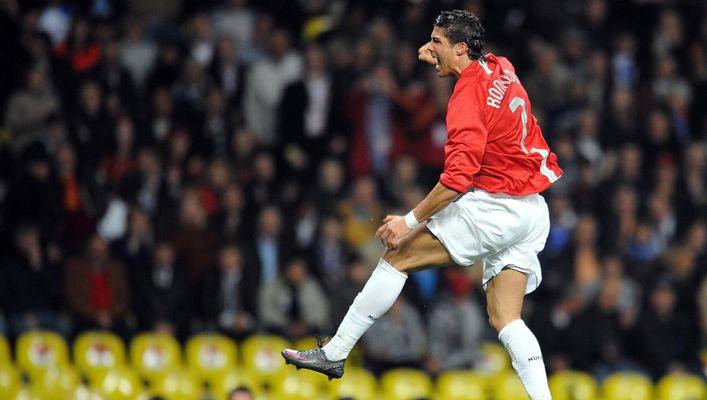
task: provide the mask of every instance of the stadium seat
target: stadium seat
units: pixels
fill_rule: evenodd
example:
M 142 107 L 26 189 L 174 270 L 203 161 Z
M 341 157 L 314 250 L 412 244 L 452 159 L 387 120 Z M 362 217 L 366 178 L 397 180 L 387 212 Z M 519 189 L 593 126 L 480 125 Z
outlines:
M 372 400 L 376 398 L 377 391 L 377 382 L 375 376 L 366 369 L 358 367 L 347 367 L 342 378 L 334 380 L 328 385 L 331 400 L 336 400 L 342 398 L 352 398 L 356 400 Z
M 619 372 L 611 375 L 603 381 L 602 389 L 604 400 L 653 400 L 653 384 L 651 380 L 644 375 L 637 373 L 623 372 Z
M 460 370 L 456 371 L 448 371 L 441 373 L 437 379 L 436 388 L 437 388 L 438 400 L 486 400 L 487 396 L 487 378 L 479 373 L 467 370 Z
M 175 400 L 196 400 L 200 399 L 204 392 L 202 384 L 196 374 L 185 368 L 179 368 L 170 371 L 166 374 L 156 378 L 151 387 L 151 391 L 153 395 L 157 395 L 166 399 Z
M 124 366 L 111 369 L 97 381 L 92 383 L 92 387 L 106 400 L 134 400 L 139 398 L 144 395 L 144 387 L 141 380 L 133 370 Z
M 494 400 L 495 399 L 512 400 L 527 400 L 528 396 L 520 380 L 514 371 L 504 371 L 493 378 L 491 385 Z
M 14 399 L 20 392 L 22 388 L 22 380 L 19 372 L 10 364 L 0 364 L 0 399 Z
M 78 372 L 72 366 L 51 366 L 31 380 L 31 393 L 35 394 L 40 398 L 44 400 L 64 400 L 72 398 L 81 384 L 81 380 Z
M 325 392 L 323 392 L 318 379 L 316 379 L 315 372 L 303 370 L 297 371 L 293 370 L 274 382 L 270 397 L 274 399 L 303 400 L 322 399 L 326 399 Z
M 481 345 L 481 359 L 476 369 L 485 374 L 496 375 L 508 370 L 511 370 L 511 361 L 506 351 L 502 345 L 496 342 L 486 342 Z
M 32 378 L 38 375 L 50 366 L 63 366 L 68 365 L 69 361 L 67 344 L 61 336 L 53 332 L 47 331 L 30 331 L 23 334 L 18 338 L 16 346 L 16 355 L 18 367 Z
M 400 368 L 389 371 L 383 374 L 380 380 L 383 397 L 387 400 L 409 400 L 421 397 L 430 397 L 432 393 L 432 382 L 428 374 L 420 370 L 404 368 Z
M 551 375 L 548 382 L 553 399 L 558 400 L 596 400 L 598 393 L 598 387 L 597 383 L 593 377 L 587 373 L 576 371 L 561 371 Z
M 13 361 L 12 360 L 9 344 L 7 340 L 4 336 L 0 336 L 0 365 L 4 365 L 9 364 Z
M 74 363 L 78 370 L 87 377 L 89 381 L 95 380 L 112 368 L 125 365 L 126 351 L 123 341 L 116 335 L 110 332 L 102 331 L 92 331 L 81 334 L 77 337 L 73 346 L 73 355 Z
M 230 391 L 240 386 L 248 387 L 256 396 L 260 395 L 262 391 L 259 385 L 258 381 L 252 373 L 239 369 L 230 369 L 223 372 L 210 382 L 210 390 L 215 399 L 224 399 Z
M 201 381 L 208 381 L 229 369 L 233 369 L 236 365 L 237 348 L 234 342 L 230 339 L 222 335 L 214 334 L 200 334 L 192 337 L 187 341 L 186 348 L 186 360 L 188 366 Z
M 175 338 L 170 335 L 162 333 L 143 333 L 134 337 L 130 345 L 130 360 L 132 365 L 141 377 L 145 378 L 149 382 L 165 374 L 181 365 L 181 350 L 179 345 Z
M 291 343 L 285 339 L 278 336 L 270 335 L 254 335 L 245 340 L 241 346 L 242 364 L 245 369 L 253 373 L 259 384 L 269 386 L 274 381 L 286 374 L 286 366 L 280 352 L 286 347 L 290 347 Z
M 657 400 L 707 400 L 707 388 L 703 378 L 694 375 L 682 373 L 675 373 L 664 376 L 657 384 Z

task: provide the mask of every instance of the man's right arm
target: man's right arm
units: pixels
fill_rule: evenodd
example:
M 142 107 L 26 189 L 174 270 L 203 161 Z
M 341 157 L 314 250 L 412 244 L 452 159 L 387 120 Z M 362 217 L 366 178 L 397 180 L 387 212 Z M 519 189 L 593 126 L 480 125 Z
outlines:
M 431 43 L 432 42 L 428 42 L 424 44 L 418 49 L 418 60 L 423 61 L 433 65 L 437 65 L 437 59 L 432 54 L 428 47 Z

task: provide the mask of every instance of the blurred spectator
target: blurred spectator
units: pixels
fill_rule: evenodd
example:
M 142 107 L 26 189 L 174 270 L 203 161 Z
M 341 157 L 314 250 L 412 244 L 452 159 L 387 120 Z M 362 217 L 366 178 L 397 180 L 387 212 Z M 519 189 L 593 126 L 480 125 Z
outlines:
M 245 83 L 246 67 L 239 58 L 238 46 L 231 37 L 224 36 L 219 38 L 216 45 L 215 54 L 209 69 L 209 73 L 213 81 L 222 91 L 227 103 L 238 112 L 241 109 Z
M 367 363 L 375 374 L 379 374 L 386 370 L 393 368 L 406 367 L 421 368 L 427 349 L 427 339 L 422 318 L 415 308 L 407 302 L 404 296 L 400 296 L 388 312 L 379 319 L 369 330 L 363 338 L 363 344 Z
M 77 17 L 72 20 L 72 25 L 66 40 L 57 46 L 55 51 L 59 58 L 63 60 L 70 68 L 73 72 L 76 78 L 84 76 L 101 61 L 101 47 L 94 37 L 92 29 L 88 20 L 81 17 Z
M 57 331 L 65 336 L 69 334 L 69 323 L 62 314 L 62 297 L 61 288 L 58 284 L 61 280 L 60 266 L 48 257 L 46 248 L 42 245 L 40 232 L 38 227 L 31 224 L 23 223 L 15 230 L 14 241 L 14 251 L 1 259 L 5 277 L 3 299 L 3 307 L 5 311 L 11 337 L 15 337 L 28 330 L 37 329 L 48 329 Z
M 102 57 L 101 63 L 96 68 L 94 73 L 97 80 L 100 84 L 103 92 L 108 96 L 114 96 L 119 103 L 118 110 L 136 110 L 137 104 L 137 95 L 133 78 L 127 68 L 123 66 L 120 57 L 120 48 L 118 43 L 114 41 L 105 42 L 101 51 Z
M 116 189 L 120 188 L 125 177 L 133 173 L 137 170 L 138 166 L 137 158 L 135 152 L 136 142 L 134 125 L 132 119 L 127 115 L 122 115 L 116 120 L 115 127 L 115 137 L 113 143 L 113 151 L 108 153 L 103 159 L 101 166 L 109 184 Z
M 327 298 L 322 288 L 316 280 L 310 276 L 308 264 L 304 258 L 295 256 L 285 262 L 282 273 L 274 280 L 262 284 L 258 294 L 258 319 L 263 328 L 287 337 L 298 339 L 321 332 L 329 326 L 329 314 Z
M 280 275 L 280 266 L 291 257 L 294 251 L 293 244 L 288 235 L 284 231 L 282 210 L 272 205 L 266 205 L 260 211 L 257 217 L 253 231 L 253 236 L 246 240 L 245 248 L 249 249 L 248 257 L 256 260 L 255 266 L 258 287 L 271 283 Z
M 203 67 L 209 66 L 213 58 L 215 50 L 212 35 L 211 27 L 212 25 L 209 16 L 203 13 L 198 13 L 192 17 L 190 25 L 191 31 L 191 36 L 190 51 L 191 57 Z
M 297 157 L 302 157 L 307 170 L 313 170 L 323 158 L 332 152 L 331 143 L 334 135 L 341 134 L 341 118 L 339 85 L 335 80 L 335 76 L 328 71 L 326 55 L 323 48 L 316 44 L 310 44 L 305 50 L 304 54 L 305 64 L 304 75 L 302 79 L 290 84 L 285 88 L 279 110 L 278 131 L 282 139 L 283 144 L 289 146 L 285 151 L 298 153 Z
M 638 346 L 641 350 L 639 356 L 644 365 L 648 368 L 654 378 L 658 378 L 665 373 L 678 369 L 684 369 L 685 362 L 693 362 L 696 355 L 690 351 L 682 335 L 676 335 L 675 332 L 689 332 L 689 324 L 682 315 L 676 312 L 676 292 L 668 280 L 660 279 L 651 290 L 647 306 L 640 319 L 638 326 Z
M 177 258 L 189 274 L 189 280 L 192 290 L 197 290 L 198 285 L 205 271 L 216 262 L 220 241 L 218 234 L 209 227 L 205 209 L 195 193 L 185 194 L 182 200 L 179 213 L 179 225 L 174 229 L 170 240 L 174 247 Z
M 339 211 L 343 217 L 345 237 L 349 245 L 360 251 L 368 242 L 373 241 L 376 230 L 383 218 L 383 211 L 377 196 L 377 190 L 375 181 L 370 177 L 360 177 L 353 184 L 351 196 L 340 204 Z
M 32 68 L 26 73 L 26 87 L 15 92 L 9 99 L 4 119 L 5 126 L 12 131 L 15 138 L 13 142 L 15 152 L 20 153 L 30 143 L 41 138 L 46 119 L 53 113 L 58 111 L 60 107 L 59 99 L 54 94 L 44 72 L 38 68 Z
M 151 330 L 168 333 L 182 339 L 186 339 L 189 329 L 191 318 L 191 299 L 187 273 L 177 263 L 173 247 L 167 242 L 161 242 L 156 245 L 150 264 L 134 272 L 135 276 L 134 284 L 131 291 L 132 309 L 137 319 L 137 326 L 140 331 Z
M 237 184 L 232 182 L 227 184 L 220 196 L 219 202 L 220 208 L 214 217 L 215 223 L 215 228 L 221 237 L 221 242 L 226 243 L 240 242 L 245 241 L 247 235 L 245 231 L 244 221 L 247 217 L 244 215 L 245 197 L 241 187 Z
M 290 38 L 284 30 L 278 29 L 270 34 L 269 57 L 254 64 L 251 68 L 247 78 L 244 109 L 244 113 L 248 127 L 253 133 L 261 144 L 270 147 L 280 144 L 281 139 L 278 135 L 274 115 L 277 115 L 285 87 L 302 76 L 303 66 L 300 54 L 290 48 Z
M 75 328 L 77 332 L 94 329 L 107 329 L 112 330 L 123 336 L 127 336 L 128 330 L 125 319 L 128 311 L 128 305 L 130 300 L 128 282 L 122 265 L 110 257 L 107 243 L 97 235 L 93 235 L 88 241 L 86 251 L 83 256 L 72 258 L 66 262 L 64 278 L 64 291 L 69 309 L 73 316 Z
M 220 331 L 232 337 L 240 339 L 253 332 L 256 327 L 256 316 L 257 278 L 254 274 L 253 266 L 250 261 L 244 259 L 239 248 L 231 245 L 222 248 L 219 253 L 218 264 L 206 274 L 201 294 L 201 302 L 207 328 L 216 328 Z
M 148 73 L 154 64 L 157 54 L 157 49 L 155 43 L 144 38 L 142 27 L 135 21 L 130 21 L 127 25 L 125 34 L 123 40 L 120 44 L 120 57 L 121 63 L 129 72 L 135 83 L 140 93 L 144 87 L 145 80 Z
M 319 227 L 319 232 L 313 244 L 312 250 L 313 268 L 313 273 L 325 287 L 337 287 L 345 278 L 346 273 L 345 267 L 353 255 L 353 251 L 344 240 L 343 225 L 341 219 L 333 215 L 322 217 Z
M 125 235 L 111 243 L 111 251 L 113 255 L 126 269 L 128 276 L 132 282 L 136 274 L 147 268 L 150 262 L 153 244 L 154 244 L 153 229 L 149 216 L 143 209 L 137 207 L 130 210 L 127 220 L 127 229 Z
M 447 370 L 472 369 L 478 361 L 485 319 L 480 307 L 474 298 L 470 296 L 475 285 L 463 270 L 453 269 L 445 269 L 443 274 L 447 290 L 442 292 L 433 305 L 428 318 L 427 331 L 430 339 L 429 346 L 429 355 L 426 363 L 427 370 L 434 374 Z

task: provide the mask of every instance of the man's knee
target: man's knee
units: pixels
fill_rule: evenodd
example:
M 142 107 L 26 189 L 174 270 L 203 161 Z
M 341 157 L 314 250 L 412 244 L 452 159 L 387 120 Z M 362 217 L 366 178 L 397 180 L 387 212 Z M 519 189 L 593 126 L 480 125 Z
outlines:
M 397 270 L 401 272 L 405 272 L 415 268 L 414 259 L 409 255 L 411 254 L 409 246 L 401 246 L 391 250 L 387 250 L 382 258 Z
M 501 310 L 490 306 L 487 308 L 488 316 L 488 320 L 490 325 L 497 333 L 501 331 L 505 326 L 512 322 L 521 318 L 518 313 Z

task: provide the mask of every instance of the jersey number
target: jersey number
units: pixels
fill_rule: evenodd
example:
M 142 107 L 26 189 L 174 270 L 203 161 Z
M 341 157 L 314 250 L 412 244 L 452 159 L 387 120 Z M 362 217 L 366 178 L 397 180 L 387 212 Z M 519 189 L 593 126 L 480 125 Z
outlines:
M 525 141 L 527 134 L 527 124 L 528 120 L 525 101 L 521 97 L 515 96 L 508 106 L 514 114 L 519 107 L 521 108 L 522 136 L 520 146 L 524 153 L 529 155 L 535 153 L 540 154 L 542 158 L 540 169 L 540 173 L 548 178 L 549 182 L 555 182 L 558 178 L 554 172 L 547 167 L 547 159 L 549 155 L 549 149 L 543 149 L 531 148 L 529 152 L 525 146 Z

